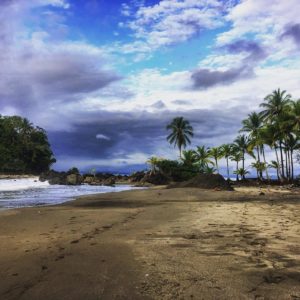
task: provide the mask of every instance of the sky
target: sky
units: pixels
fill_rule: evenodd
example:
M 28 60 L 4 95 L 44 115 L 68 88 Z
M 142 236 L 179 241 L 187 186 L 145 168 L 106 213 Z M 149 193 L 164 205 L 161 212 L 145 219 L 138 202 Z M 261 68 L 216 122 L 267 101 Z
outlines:
M 0 115 L 20 115 L 46 130 L 57 161 L 53 168 L 63 170 L 76 166 L 83 171 L 95 168 L 102 171 L 129 172 L 144 168 L 146 160 L 152 155 L 172 159 L 177 158 L 179 152 L 166 142 L 166 126 L 174 117 L 182 116 L 190 121 L 195 133 L 191 147 L 198 145 L 216 146 L 234 140 L 241 126 L 241 122 L 250 112 L 258 109 L 265 96 L 278 88 L 285 89 L 296 99 L 300 98 L 300 39 L 300 0 L 143 0 L 0 0 Z

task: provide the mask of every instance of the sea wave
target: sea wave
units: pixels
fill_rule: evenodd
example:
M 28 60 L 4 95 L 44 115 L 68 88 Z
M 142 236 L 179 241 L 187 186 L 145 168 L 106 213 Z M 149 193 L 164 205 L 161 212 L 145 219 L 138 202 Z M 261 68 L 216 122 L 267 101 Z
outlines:
M 77 197 L 85 195 L 101 193 L 116 192 L 127 190 L 136 189 L 136 188 L 129 185 L 118 185 L 114 187 L 106 186 L 99 186 L 81 185 L 77 186 L 55 185 L 51 185 L 47 182 L 40 182 L 37 177 L 35 178 L 13 179 L 4 179 L 0 180 L 0 208 L 13 208 L 60 204 L 61 203 L 75 199 Z

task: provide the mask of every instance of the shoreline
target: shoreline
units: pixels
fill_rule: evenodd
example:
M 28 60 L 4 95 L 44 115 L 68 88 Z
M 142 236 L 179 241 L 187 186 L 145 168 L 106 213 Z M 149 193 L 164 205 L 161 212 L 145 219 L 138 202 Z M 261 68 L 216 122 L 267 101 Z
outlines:
M 300 295 L 299 219 L 300 207 L 300 193 L 296 191 L 285 193 L 269 190 L 262 195 L 260 190 L 224 191 L 205 190 L 194 188 L 167 189 L 160 187 L 155 188 L 82 196 L 76 199 L 59 205 L 8 210 L 0 213 L 0 281 L 0 298 L 9 300 L 62 299 L 92 299 L 244 299 L 264 298 L 271 299 L 297 299 Z

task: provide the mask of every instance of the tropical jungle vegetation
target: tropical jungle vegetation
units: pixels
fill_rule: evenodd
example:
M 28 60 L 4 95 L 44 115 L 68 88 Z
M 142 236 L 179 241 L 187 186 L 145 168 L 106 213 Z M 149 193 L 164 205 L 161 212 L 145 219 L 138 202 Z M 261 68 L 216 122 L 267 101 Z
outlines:
M 189 121 L 181 117 L 174 118 L 166 128 L 170 132 L 167 138 L 168 142 L 179 150 L 179 160 L 173 161 L 155 157 L 150 158 L 148 162 L 151 166 L 152 172 L 160 171 L 166 175 L 175 174 L 175 178 L 179 177 L 187 179 L 199 172 L 206 173 L 210 173 L 219 172 L 219 163 L 221 159 L 225 159 L 226 163 L 226 172 L 227 178 L 231 177 L 229 163 L 234 162 L 234 169 L 233 173 L 237 180 L 246 178 L 250 168 L 255 169 L 258 180 L 270 179 L 270 169 L 274 169 L 278 179 L 282 181 L 293 181 L 295 177 L 295 162 L 299 156 L 298 150 L 300 149 L 300 100 L 293 100 L 291 95 L 284 90 L 277 89 L 265 97 L 263 102 L 260 105 L 262 111 L 250 113 L 242 122 L 242 127 L 237 137 L 233 142 L 211 148 L 202 145 L 190 150 L 185 150 L 190 143 L 194 133 Z M 273 152 L 275 159 L 268 162 L 266 156 L 266 151 Z M 252 158 L 253 162 L 250 166 L 245 166 L 246 157 Z
M 18 116 L 0 116 L 0 172 L 3 173 L 17 174 L 22 173 L 32 173 L 34 174 L 49 170 L 49 168 L 55 161 L 45 130 L 39 127 L 35 126 L 26 119 Z

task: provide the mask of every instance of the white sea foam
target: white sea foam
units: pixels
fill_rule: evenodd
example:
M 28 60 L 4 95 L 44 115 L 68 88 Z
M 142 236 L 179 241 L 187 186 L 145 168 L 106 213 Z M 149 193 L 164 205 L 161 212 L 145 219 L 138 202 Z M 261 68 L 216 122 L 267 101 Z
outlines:
M 74 199 L 79 196 L 99 193 L 116 192 L 126 190 L 135 189 L 134 187 L 127 185 L 122 185 L 114 187 L 104 186 L 93 186 L 87 185 L 73 186 L 55 185 L 51 185 L 47 182 L 42 182 L 38 181 L 38 178 L 26 178 L 22 179 L 6 179 L 0 180 L 0 208 L 11 208 L 59 204 Z
M 13 191 L 29 189 L 36 188 L 42 188 L 49 187 L 49 183 L 46 181 L 47 182 L 42 182 L 38 180 L 38 177 L 31 177 L 33 178 L 13 179 L 4 179 L 0 180 L 0 192 L 3 191 Z

